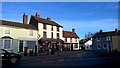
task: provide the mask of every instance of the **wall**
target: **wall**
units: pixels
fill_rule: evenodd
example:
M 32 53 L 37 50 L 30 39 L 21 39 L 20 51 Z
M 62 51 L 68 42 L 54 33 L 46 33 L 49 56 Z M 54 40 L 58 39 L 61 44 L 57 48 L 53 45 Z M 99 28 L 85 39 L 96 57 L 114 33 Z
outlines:
M 113 44 L 112 42 L 113 46 L 113 50 L 117 50 L 120 51 L 119 47 L 119 43 L 118 42 L 120 41 L 118 36 L 112 36 L 112 40 Z
M 51 38 L 51 32 L 53 32 L 53 38 L 57 39 L 55 38 L 57 38 L 57 33 L 59 33 L 60 39 L 63 39 L 62 35 L 63 37 L 62 32 L 63 28 L 61 27 L 59 27 L 59 32 L 57 31 L 57 27 L 55 26 L 53 26 L 53 31 L 51 30 L 52 26 L 50 25 L 46 25 L 47 29 L 45 29 L 47 30 L 43 29 L 43 24 L 41 23 L 37 23 L 39 24 L 38 27 L 39 30 L 38 33 L 40 36 L 41 39 L 43 36 L 43 31 L 46 31 L 47 33 L 47 38 Z

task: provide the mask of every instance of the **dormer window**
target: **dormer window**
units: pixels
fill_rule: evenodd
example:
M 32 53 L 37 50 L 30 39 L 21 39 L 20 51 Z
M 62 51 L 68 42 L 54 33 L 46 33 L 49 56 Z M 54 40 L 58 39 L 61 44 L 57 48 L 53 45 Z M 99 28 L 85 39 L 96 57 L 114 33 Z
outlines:
M 46 24 L 43 24 L 43 29 L 47 29 L 46 26 Z

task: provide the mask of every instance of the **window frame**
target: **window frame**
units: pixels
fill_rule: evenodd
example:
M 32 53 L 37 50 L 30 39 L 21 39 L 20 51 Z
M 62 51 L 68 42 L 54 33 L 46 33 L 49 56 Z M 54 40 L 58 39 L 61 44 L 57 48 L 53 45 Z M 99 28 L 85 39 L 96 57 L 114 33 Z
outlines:
M 53 31 L 53 26 L 51 26 L 51 31 Z
M 70 42 L 72 42 L 72 38 L 70 38 Z
M 45 29 L 47 29 L 47 24 L 43 24 L 43 29 L 47 30 Z
M 58 33 L 60 30 L 58 26 L 57 29 Z
M 4 34 L 10 34 L 10 28 L 6 27 L 4 30 Z
M 104 46 L 105 42 L 103 45 L 104 50 L 105 49 L 107 49 L 108 45 L 107 43 L 105 48 Z
M 47 38 L 47 32 L 45 31 L 43 31 L 43 38 Z M 44 34 L 45 32 L 45 36 Z
M 65 42 L 67 42 L 67 38 L 65 38 Z
M 60 34 L 58 32 L 57 34 L 57 38 L 60 38 Z
M 12 49 L 12 39 L 3 39 L 3 48 L 6 49 Z M 10 42 L 10 47 L 9 48 L 5 48 L 5 40 L 9 40 Z
M 99 41 L 100 41 L 100 37 L 97 37 L 96 40 Z
M 98 43 L 97 45 L 97 49 L 101 49 L 101 45 L 99 44 Z M 99 48 L 98 45 L 100 46 Z
M 53 38 L 53 32 L 51 32 L 51 38 Z
M 29 36 L 34 36 L 34 34 L 33 30 L 30 30 L 29 32 Z
M 109 41 L 111 41 L 111 37 L 110 36 L 106 36 L 106 40 Z

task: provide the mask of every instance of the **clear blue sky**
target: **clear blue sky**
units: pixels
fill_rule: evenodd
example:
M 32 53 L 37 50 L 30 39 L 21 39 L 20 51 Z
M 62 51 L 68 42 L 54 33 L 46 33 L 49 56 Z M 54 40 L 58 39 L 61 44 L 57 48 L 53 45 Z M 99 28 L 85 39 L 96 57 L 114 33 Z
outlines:
M 36 12 L 39 12 L 41 17 L 43 18 L 47 18 L 47 16 L 50 16 L 53 21 L 55 21 L 63 26 L 64 30 L 69 31 L 71 31 L 72 28 L 74 28 L 76 29 L 76 33 L 78 34 L 80 38 L 84 38 L 85 34 L 87 34 L 89 32 L 96 32 L 100 30 L 101 28 L 104 31 L 110 31 L 116 29 L 114 28 L 118 28 L 118 6 L 117 2 L 3 2 L 2 5 L 2 19 L 7 20 L 13 21 L 22 22 L 22 17 L 23 13 L 26 13 L 29 17 L 29 19 L 31 15 L 35 15 Z

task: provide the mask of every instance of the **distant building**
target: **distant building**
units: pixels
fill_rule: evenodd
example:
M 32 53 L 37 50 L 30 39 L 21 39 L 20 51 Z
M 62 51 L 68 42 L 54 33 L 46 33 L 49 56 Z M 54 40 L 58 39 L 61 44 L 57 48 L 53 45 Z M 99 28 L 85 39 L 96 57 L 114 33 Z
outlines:
M 63 40 L 63 35 L 62 30 L 63 32 L 63 26 L 60 25 L 54 21 L 52 21 L 50 17 L 47 17 L 47 19 L 41 18 L 40 14 L 39 14 L 37 11 L 35 16 L 31 16 L 30 20 L 30 24 L 36 27 L 37 29 L 38 27 L 38 36 L 39 40 L 38 38 L 39 44 L 39 51 L 42 47 L 42 49 L 47 50 L 49 48 L 53 48 L 57 50 L 58 48 L 63 46 L 63 42 L 62 38 Z
M 92 50 L 92 38 L 88 38 L 86 39 L 82 39 L 80 40 L 80 44 L 81 50 Z
M 1 23 L 0 28 L 0 48 L 16 52 L 24 52 L 25 47 L 29 48 L 27 49 L 28 51 L 32 49 L 32 50 L 36 50 L 34 49 L 35 47 L 36 44 L 37 46 L 37 33 L 38 29 L 32 25 L 28 24 L 27 23 L 27 15 L 24 14 L 23 17 L 23 23 L 13 22 L 12 21 L 0 20 L 0 25 Z
M 71 31 L 63 31 L 63 33 L 64 45 L 65 49 L 70 50 L 79 50 L 79 38 L 75 31 L 75 29 L 72 29 L 72 33 Z
M 93 42 L 92 49 L 98 51 L 114 51 L 115 50 L 120 51 L 120 42 L 119 44 L 120 38 L 120 30 L 115 29 L 115 31 L 104 32 L 101 30 L 92 37 L 93 38 Z
M 88 40 L 84 43 L 85 49 L 86 50 L 92 50 L 92 38 L 91 38 L 87 39 Z

